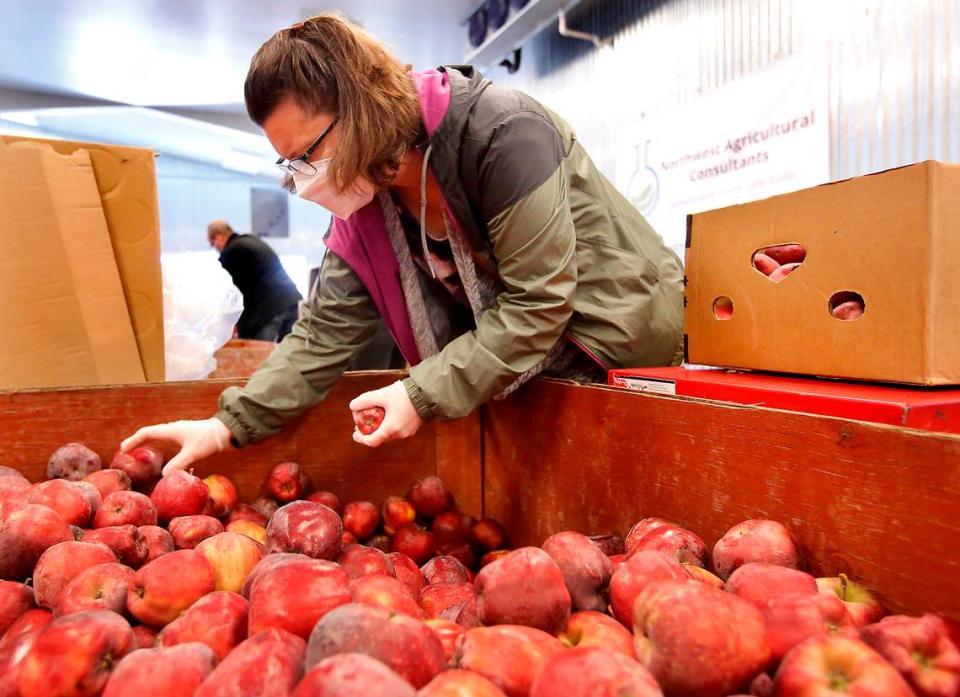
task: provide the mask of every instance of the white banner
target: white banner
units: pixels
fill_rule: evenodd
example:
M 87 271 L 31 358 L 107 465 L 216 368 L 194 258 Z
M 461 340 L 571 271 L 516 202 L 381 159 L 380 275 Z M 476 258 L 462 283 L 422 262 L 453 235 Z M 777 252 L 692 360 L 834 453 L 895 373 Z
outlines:
M 763 198 L 824 183 L 830 177 L 830 154 L 828 99 L 825 62 L 818 57 L 798 55 L 733 82 L 714 93 L 667 114 L 641 121 L 627 142 L 633 141 L 635 158 L 621 157 L 618 163 L 617 185 L 672 247 L 683 257 L 687 214 Z

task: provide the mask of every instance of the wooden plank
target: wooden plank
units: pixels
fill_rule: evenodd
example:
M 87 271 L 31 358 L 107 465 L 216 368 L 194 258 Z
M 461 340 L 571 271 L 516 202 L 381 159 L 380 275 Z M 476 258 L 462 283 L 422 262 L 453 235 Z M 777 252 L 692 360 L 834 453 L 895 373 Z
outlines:
M 811 571 L 819 576 L 846 572 L 875 588 L 892 611 L 937 611 L 960 617 L 960 437 L 799 414 L 537 380 L 504 401 L 484 406 L 485 512 L 503 522 L 518 544 L 539 544 L 548 534 L 565 529 L 594 533 L 616 530 L 623 532 L 642 516 L 660 516 L 675 520 L 700 534 L 710 546 L 732 525 L 747 518 L 766 517 L 788 524 L 805 550 Z
M 481 411 L 477 410 L 466 417 L 453 421 L 436 421 L 436 460 L 437 474 L 445 483 L 456 499 L 459 509 L 465 513 L 478 517 L 483 515 L 483 497 L 482 492 L 483 476 L 481 440 Z
M 436 423 L 426 423 L 417 436 L 373 449 L 353 443 L 351 436 L 353 426 L 347 403 L 358 394 L 390 384 L 401 375 L 397 372 L 347 373 L 332 390 L 326 400 L 286 427 L 281 433 L 244 449 L 227 451 L 199 464 L 195 471 L 200 477 L 216 471 L 230 475 L 245 501 L 257 497 L 264 475 L 277 463 L 293 459 L 305 467 L 317 487 L 332 490 L 344 500 L 369 499 L 377 503 L 389 495 L 402 495 L 417 478 L 437 472 Z M 141 426 L 180 419 L 207 418 L 216 411 L 218 394 L 226 387 L 243 383 L 235 380 L 209 380 L 205 381 L 67 389 L 0 392 L 0 464 L 19 469 L 35 482 L 44 478 L 48 456 L 59 446 L 70 441 L 83 441 L 109 463 L 121 440 Z M 165 446 L 164 450 L 169 456 L 174 450 Z

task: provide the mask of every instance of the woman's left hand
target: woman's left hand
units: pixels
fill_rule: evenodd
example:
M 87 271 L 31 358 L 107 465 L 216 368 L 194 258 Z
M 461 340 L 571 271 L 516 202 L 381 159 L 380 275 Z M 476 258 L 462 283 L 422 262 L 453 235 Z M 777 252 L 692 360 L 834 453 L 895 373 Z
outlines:
M 365 435 L 355 428 L 353 434 L 354 441 L 371 447 L 376 447 L 391 440 L 410 437 L 418 431 L 423 422 L 412 403 L 402 382 L 398 381 L 386 387 L 364 393 L 350 402 L 349 408 L 354 412 L 374 407 L 384 408 L 385 413 L 382 423 L 372 434 Z

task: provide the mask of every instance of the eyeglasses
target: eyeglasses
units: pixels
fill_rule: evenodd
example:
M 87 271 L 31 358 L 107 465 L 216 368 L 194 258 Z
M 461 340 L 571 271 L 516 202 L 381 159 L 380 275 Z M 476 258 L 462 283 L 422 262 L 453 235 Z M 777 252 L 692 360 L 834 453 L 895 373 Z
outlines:
M 290 160 L 286 160 L 282 157 L 277 160 L 276 166 L 285 172 L 299 173 L 308 176 L 316 175 L 317 169 L 309 160 L 313 153 L 327 136 L 339 119 L 335 118 L 323 131 L 319 136 L 308 148 L 303 154 Z

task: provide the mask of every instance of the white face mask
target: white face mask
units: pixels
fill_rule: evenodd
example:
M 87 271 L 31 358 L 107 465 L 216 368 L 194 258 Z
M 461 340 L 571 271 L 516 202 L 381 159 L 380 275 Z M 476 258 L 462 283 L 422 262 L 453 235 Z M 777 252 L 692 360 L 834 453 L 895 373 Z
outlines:
M 376 192 L 376 187 L 364 177 L 359 177 L 344 192 L 338 192 L 334 184 L 326 174 L 331 160 L 328 158 L 312 163 L 317 171 L 312 175 L 307 175 L 297 172 L 292 173 L 298 196 L 321 205 L 340 219 L 346 220 L 355 212 L 369 203 Z

